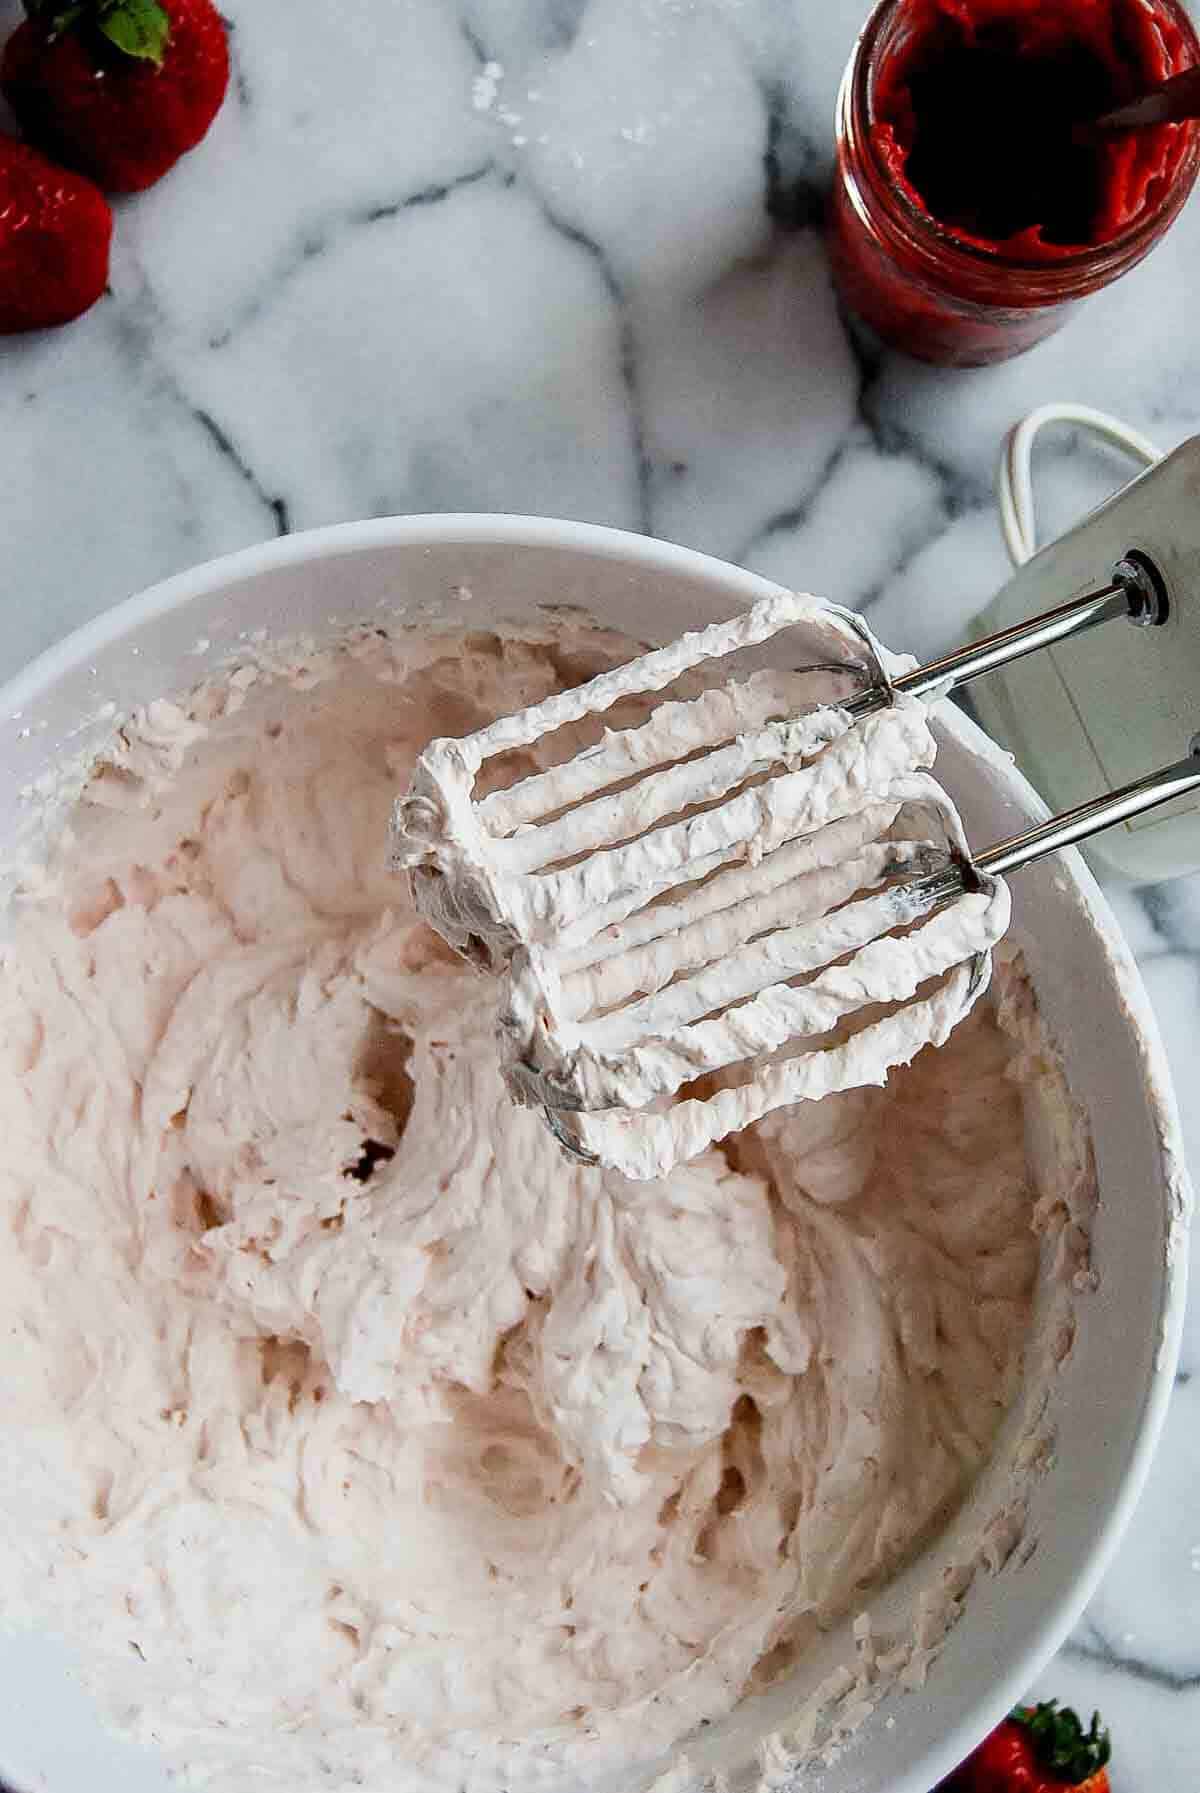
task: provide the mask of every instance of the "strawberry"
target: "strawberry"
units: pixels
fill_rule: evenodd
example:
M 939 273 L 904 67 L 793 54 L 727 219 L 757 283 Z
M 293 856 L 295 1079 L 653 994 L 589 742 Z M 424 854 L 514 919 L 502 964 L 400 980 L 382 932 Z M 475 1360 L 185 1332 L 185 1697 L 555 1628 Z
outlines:
M 132 192 L 151 186 L 204 137 L 224 98 L 230 74 L 226 26 L 210 0 L 24 0 L 29 17 L 13 32 L 0 61 L 0 85 L 27 137 L 110 192 Z
M 55 166 L 30 146 L 0 134 L 0 335 L 62 324 L 86 311 L 103 293 L 107 281 L 113 218 L 104 196 L 89 180 Z
M 1085 1731 L 1075 1712 L 1052 1701 L 1015 1709 L 952 1775 L 941 1783 L 937 1793 L 1109 1793 L 1108 1763 L 1111 1751 L 1109 1733 L 1100 1729 L 1099 1714 L 1093 1714 L 1090 1729 Z

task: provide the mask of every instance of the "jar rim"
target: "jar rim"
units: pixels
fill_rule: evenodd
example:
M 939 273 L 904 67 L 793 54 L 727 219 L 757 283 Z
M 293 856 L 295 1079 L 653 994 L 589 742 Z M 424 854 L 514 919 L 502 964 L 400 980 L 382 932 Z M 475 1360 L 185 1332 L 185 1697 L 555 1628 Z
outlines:
M 1180 121 L 1186 136 L 1185 147 L 1173 174 L 1152 205 L 1116 236 L 1047 258 L 1018 257 L 999 253 L 964 238 L 913 201 L 881 159 L 874 141 L 870 83 L 875 71 L 879 37 L 909 0 L 879 0 L 859 36 L 845 73 L 839 104 L 840 124 L 852 130 L 863 161 L 869 169 L 877 197 L 885 203 L 892 228 L 901 230 L 911 248 L 958 264 L 965 273 L 1021 276 L 1032 286 L 1044 285 L 1049 298 L 1083 277 L 1089 284 L 1099 276 L 1107 278 L 1136 263 L 1141 253 L 1175 217 L 1200 173 L 1200 120 Z M 1200 66 L 1200 36 L 1180 0 L 1140 0 L 1150 11 L 1168 16 L 1183 40 L 1187 57 L 1181 68 Z

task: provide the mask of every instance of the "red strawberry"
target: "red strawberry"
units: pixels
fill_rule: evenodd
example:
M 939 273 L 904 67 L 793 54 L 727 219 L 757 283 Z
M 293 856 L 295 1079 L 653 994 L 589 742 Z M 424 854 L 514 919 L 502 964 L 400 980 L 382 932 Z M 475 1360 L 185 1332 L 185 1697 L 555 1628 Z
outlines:
M 958 1770 L 942 1783 L 936 1793 L 1110 1793 L 1107 1765 L 1111 1754 L 1109 1732 L 1100 1730 L 1099 1715 L 1094 1713 L 1089 1731 L 1085 1731 L 1075 1712 L 1052 1701 L 1017 1709 L 993 1731 Z
M 12 34 L 0 62 L 0 85 L 27 137 L 112 193 L 148 188 L 205 135 L 224 98 L 230 75 L 226 26 L 210 0 L 24 0 L 30 17 Z
M 103 293 L 107 281 L 113 218 L 104 196 L 89 180 L 55 166 L 32 147 L 0 134 L 0 333 L 7 334 L 62 324 L 86 311 Z

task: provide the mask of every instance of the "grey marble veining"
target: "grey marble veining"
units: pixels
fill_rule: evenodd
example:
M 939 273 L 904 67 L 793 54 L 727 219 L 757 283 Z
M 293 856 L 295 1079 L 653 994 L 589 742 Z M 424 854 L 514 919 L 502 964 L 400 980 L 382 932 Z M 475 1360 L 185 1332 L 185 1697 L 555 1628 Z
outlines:
M 947 648 L 1008 573 L 991 496 L 1001 435 L 1034 403 L 1068 397 L 1113 410 L 1169 447 L 1200 428 L 1200 200 L 1193 203 L 1154 257 L 1027 357 L 990 371 L 946 374 L 867 349 L 848 332 L 830 289 L 819 230 L 837 80 L 866 5 L 858 0 L 345 0 L 231 0 L 235 77 L 228 103 L 205 145 L 154 191 L 120 204 L 110 296 L 72 329 L 0 344 L 0 530 L 5 544 L 0 676 L 115 600 L 189 564 L 267 536 L 334 520 L 403 511 L 482 509 L 564 514 L 671 537 L 858 606 L 891 643 L 925 656 Z M 1087 1618 L 1039 1686 L 1106 1710 L 1119 1739 L 1118 1793 L 1187 1792 L 1200 1775 L 1200 1301 L 1194 1301 L 1168 1429 L 1142 1507 Z M 1200 879 L 1110 893 L 1144 970 L 1176 1073 L 1193 1162 L 1200 1163 L 1194 1042 L 1200 1010 Z M 1126 475 L 1118 458 L 1060 434 L 1038 461 L 1043 531 L 1061 528 Z M 17 0 L 0 0 L 0 28 L 16 22 Z

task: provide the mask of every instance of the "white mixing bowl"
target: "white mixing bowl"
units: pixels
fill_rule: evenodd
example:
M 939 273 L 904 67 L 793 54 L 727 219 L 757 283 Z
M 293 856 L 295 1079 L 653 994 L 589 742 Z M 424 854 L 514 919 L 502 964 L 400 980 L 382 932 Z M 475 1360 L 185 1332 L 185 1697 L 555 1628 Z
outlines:
M 1058 1448 L 1032 1496 L 1029 1532 L 1037 1550 L 994 1575 L 980 1575 L 922 1690 L 888 1697 L 835 1762 L 810 1782 L 824 1793 L 926 1793 L 1006 1711 L 1064 1638 L 1097 1582 L 1139 1493 L 1165 1409 L 1182 1321 L 1187 1194 L 1178 1127 L 1164 1059 L 1141 982 L 1109 911 L 1076 855 L 1022 872 L 1015 881 L 1014 936 L 1025 951 L 1045 1017 L 1063 1050 L 1072 1088 L 1091 1118 L 1102 1195 L 1093 1240 L 1101 1287 L 1080 1303 L 1078 1337 L 1050 1402 Z M 32 813 L 27 788 L 108 735 L 113 712 L 186 687 L 229 656 L 250 633 L 327 635 L 349 621 L 453 620 L 476 627 L 568 602 L 639 639 L 656 643 L 745 606 L 774 589 L 753 575 L 675 546 L 600 528 L 537 519 L 439 516 L 370 522 L 313 532 L 242 552 L 167 582 L 111 611 L 38 660 L 0 693 L 5 777 L 0 792 L 0 836 L 9 862 Z M 0 1776 L 16 1788 L 61 1793 L 163 1793 L 168 1783 L 157 1762 L 104 1736 L 61 1648 L 27 1636 L 0 1641 Z M 984 845 L 1044 814 L 1035 793 L 969 720 L 943 706 L 939 772 L 962 809 L 970 838 Z M 790 1680 L 705 1732 L 692 1760 L 746 1777 L 758 1738 L 782 1725 L 829 1669 L 854 1657 L 849 1618 Z M 963 1513 L 870 1608 L 878 1626 L 896 1622 L 996 1503 L 1014 1441 L 1007 1432 Z

